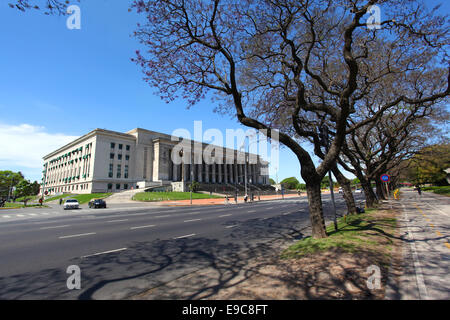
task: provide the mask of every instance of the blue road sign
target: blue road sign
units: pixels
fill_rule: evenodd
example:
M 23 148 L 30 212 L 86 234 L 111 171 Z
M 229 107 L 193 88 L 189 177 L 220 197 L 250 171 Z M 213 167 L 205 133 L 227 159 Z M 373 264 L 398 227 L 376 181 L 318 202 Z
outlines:
M 390 178 L 391 177 L 387 174 L 384 174 L 380 176 L 380 179 L 384 182 L 389 182 Z

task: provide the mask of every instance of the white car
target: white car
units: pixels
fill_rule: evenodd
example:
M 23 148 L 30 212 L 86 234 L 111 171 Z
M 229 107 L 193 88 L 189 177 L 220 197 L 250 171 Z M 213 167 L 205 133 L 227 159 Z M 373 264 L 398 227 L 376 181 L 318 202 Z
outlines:
M 64 210 L 69 209 L 79 209 L 79 202 L 75 199 L 69 199 L 67 200 L 66 200 L 63 206 L 63 208 Z
M 355 193 L 362 193 L 362 189 L 355 189 Z

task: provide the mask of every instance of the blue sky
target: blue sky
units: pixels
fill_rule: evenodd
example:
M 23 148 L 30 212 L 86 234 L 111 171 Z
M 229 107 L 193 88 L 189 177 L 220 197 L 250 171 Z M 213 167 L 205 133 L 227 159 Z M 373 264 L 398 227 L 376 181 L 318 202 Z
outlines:
M 129 1 L 93 0 L 81 2 L 81 30 L 69 30 L 66 26 L 66 17 L 56 15 L 48 16 L 33 10 L 25 13 L 8 8 L 6 0 L 0 2 L 0 40 L 2 44 L 0 54 L 0 150 L 0 170 L 21 170 L 28 179 L 41 180 L 42 156 L 73 139 L 98 127 L 123 132 L 139 127 L 166 133 L 170 133 L 179 128 L 185 128 L 193 132 L 194 121 L 199 120 L 203 121 L 203 131 L 213 127 L 221 130 L 242 128 L 235 119 L 214 113 L 211 101 L 205 100 L 188 111 L 182 99 L 169 104 L 162 101 L 143 80 L 140 68 L 130 61 L 138 47 L 138 41 L 130 36 L 141 16 L 128 12 Z M 300 168 L 296 157 L 290 150 L 283 148 L 280 152 L 280 171 L 272 176 L 281 180 L 286 177 L 296 176 L 300 179 Z
M 0 1 L 0 39 L 1 43 L 0 60 L 0 170 L 21 170 L 28 179 L 41 180 L 42 156 L 62 145 L 96 128 L 102 128 L 123 132 L 139 127 L 171 134 L 177 128 L 185 128 L 193 132 L 194 121 L 203 120 L 203 129 L 216 128 L 220 130 L 242 128 L 235 119 L 214 113 L 212 102 L 208 99 L 187 111 L 185 102 L 179 100 L 169 104 L 164 103 L 143 80 L 140 68 L 130 61 L 139 45 L 131 35 L 141 17 L 128 11 L 129 1 L 93 0 L 81 1 L 81 30 L 69 30 L 66 26 L 66 16 L 48 16 L 33 10 L 24 13 L 7 7 L 8 1 Z M 280 152 L 280 169 L 272 178 L 280 180 L 294 175 L 301 181 L 298 160 L 290 150 L 282 148 Z

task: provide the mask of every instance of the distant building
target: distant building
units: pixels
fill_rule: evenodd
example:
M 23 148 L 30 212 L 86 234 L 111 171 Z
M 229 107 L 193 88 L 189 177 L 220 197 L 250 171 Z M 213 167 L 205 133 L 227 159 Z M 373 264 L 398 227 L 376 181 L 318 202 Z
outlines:
M 237 159 L 243 159 L 245 154 L 236 150 L 217 147 L 223 149 L 223 156 L 212 164 L 194 162 L 192 166 L 188 164 L 175 164 L 172 160 L 171 154 L 178 141 L 171 141 L 173 136 L 143 129 L 137 128 L 124 133 L 100 129 L 96 129 L 45 156 L 44 161 L 42 189 L 49 194 L 54 194 L 67 192 L 76 193 L 116 192 L 129 189 L 144 188 L 159 185 L 178 185 L 193 181 L 204 183 L 226 184 L 243 183 L 245 174 L 244 170 L 247 168 L 247 182 L 254 184 L 269 184 L 268 163 L 256 155 L 246 153 L 247 157 L 252 156 L 256 161 L 245 164 Z M 193 146 L 193 157 L 201 157 Z M 210 144 L 196 143 L 202 146 L 202 151 Z M 194 145 L 194 141 L 189 141 L 190 145 Z

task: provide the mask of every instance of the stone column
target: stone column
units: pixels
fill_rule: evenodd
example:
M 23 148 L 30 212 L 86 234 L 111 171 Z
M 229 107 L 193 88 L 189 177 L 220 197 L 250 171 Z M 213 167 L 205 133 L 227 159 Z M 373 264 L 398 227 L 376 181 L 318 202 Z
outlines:
M 196 165 L 197 167 L 197 181 L 201 183 L 202 181 L 202 168 L 203 164 L 198 164 Z
M 223 178 L 222 165 L 220 162 L 218 165 L 218 183 L 223 183 Z
M 223 172 L 224 176 L 223 177 L 223 181 L 224 183 L 228 183 L 228 172 L 227 167 L 228 165 L 226 163 L 226 158 L 223 165 Z
M 173 175 L 172 180 L 174 181 L 178 181 L 178 165 L 174 164 L 172 164 L 173 168 Z
M 209 165 L 207 164 L 204 165 L 205 171 L 205 182 L 208 183 L 210 182 L 209 177 Z
M 189 169 L 187 164 L 183 164 L 183 181 L 186 182 L 188 181 L 189 173 Z
M 212 183 L 216 183 L 216 166 L 214 162 L 211 166 L 212 171 L 211 180 Z

